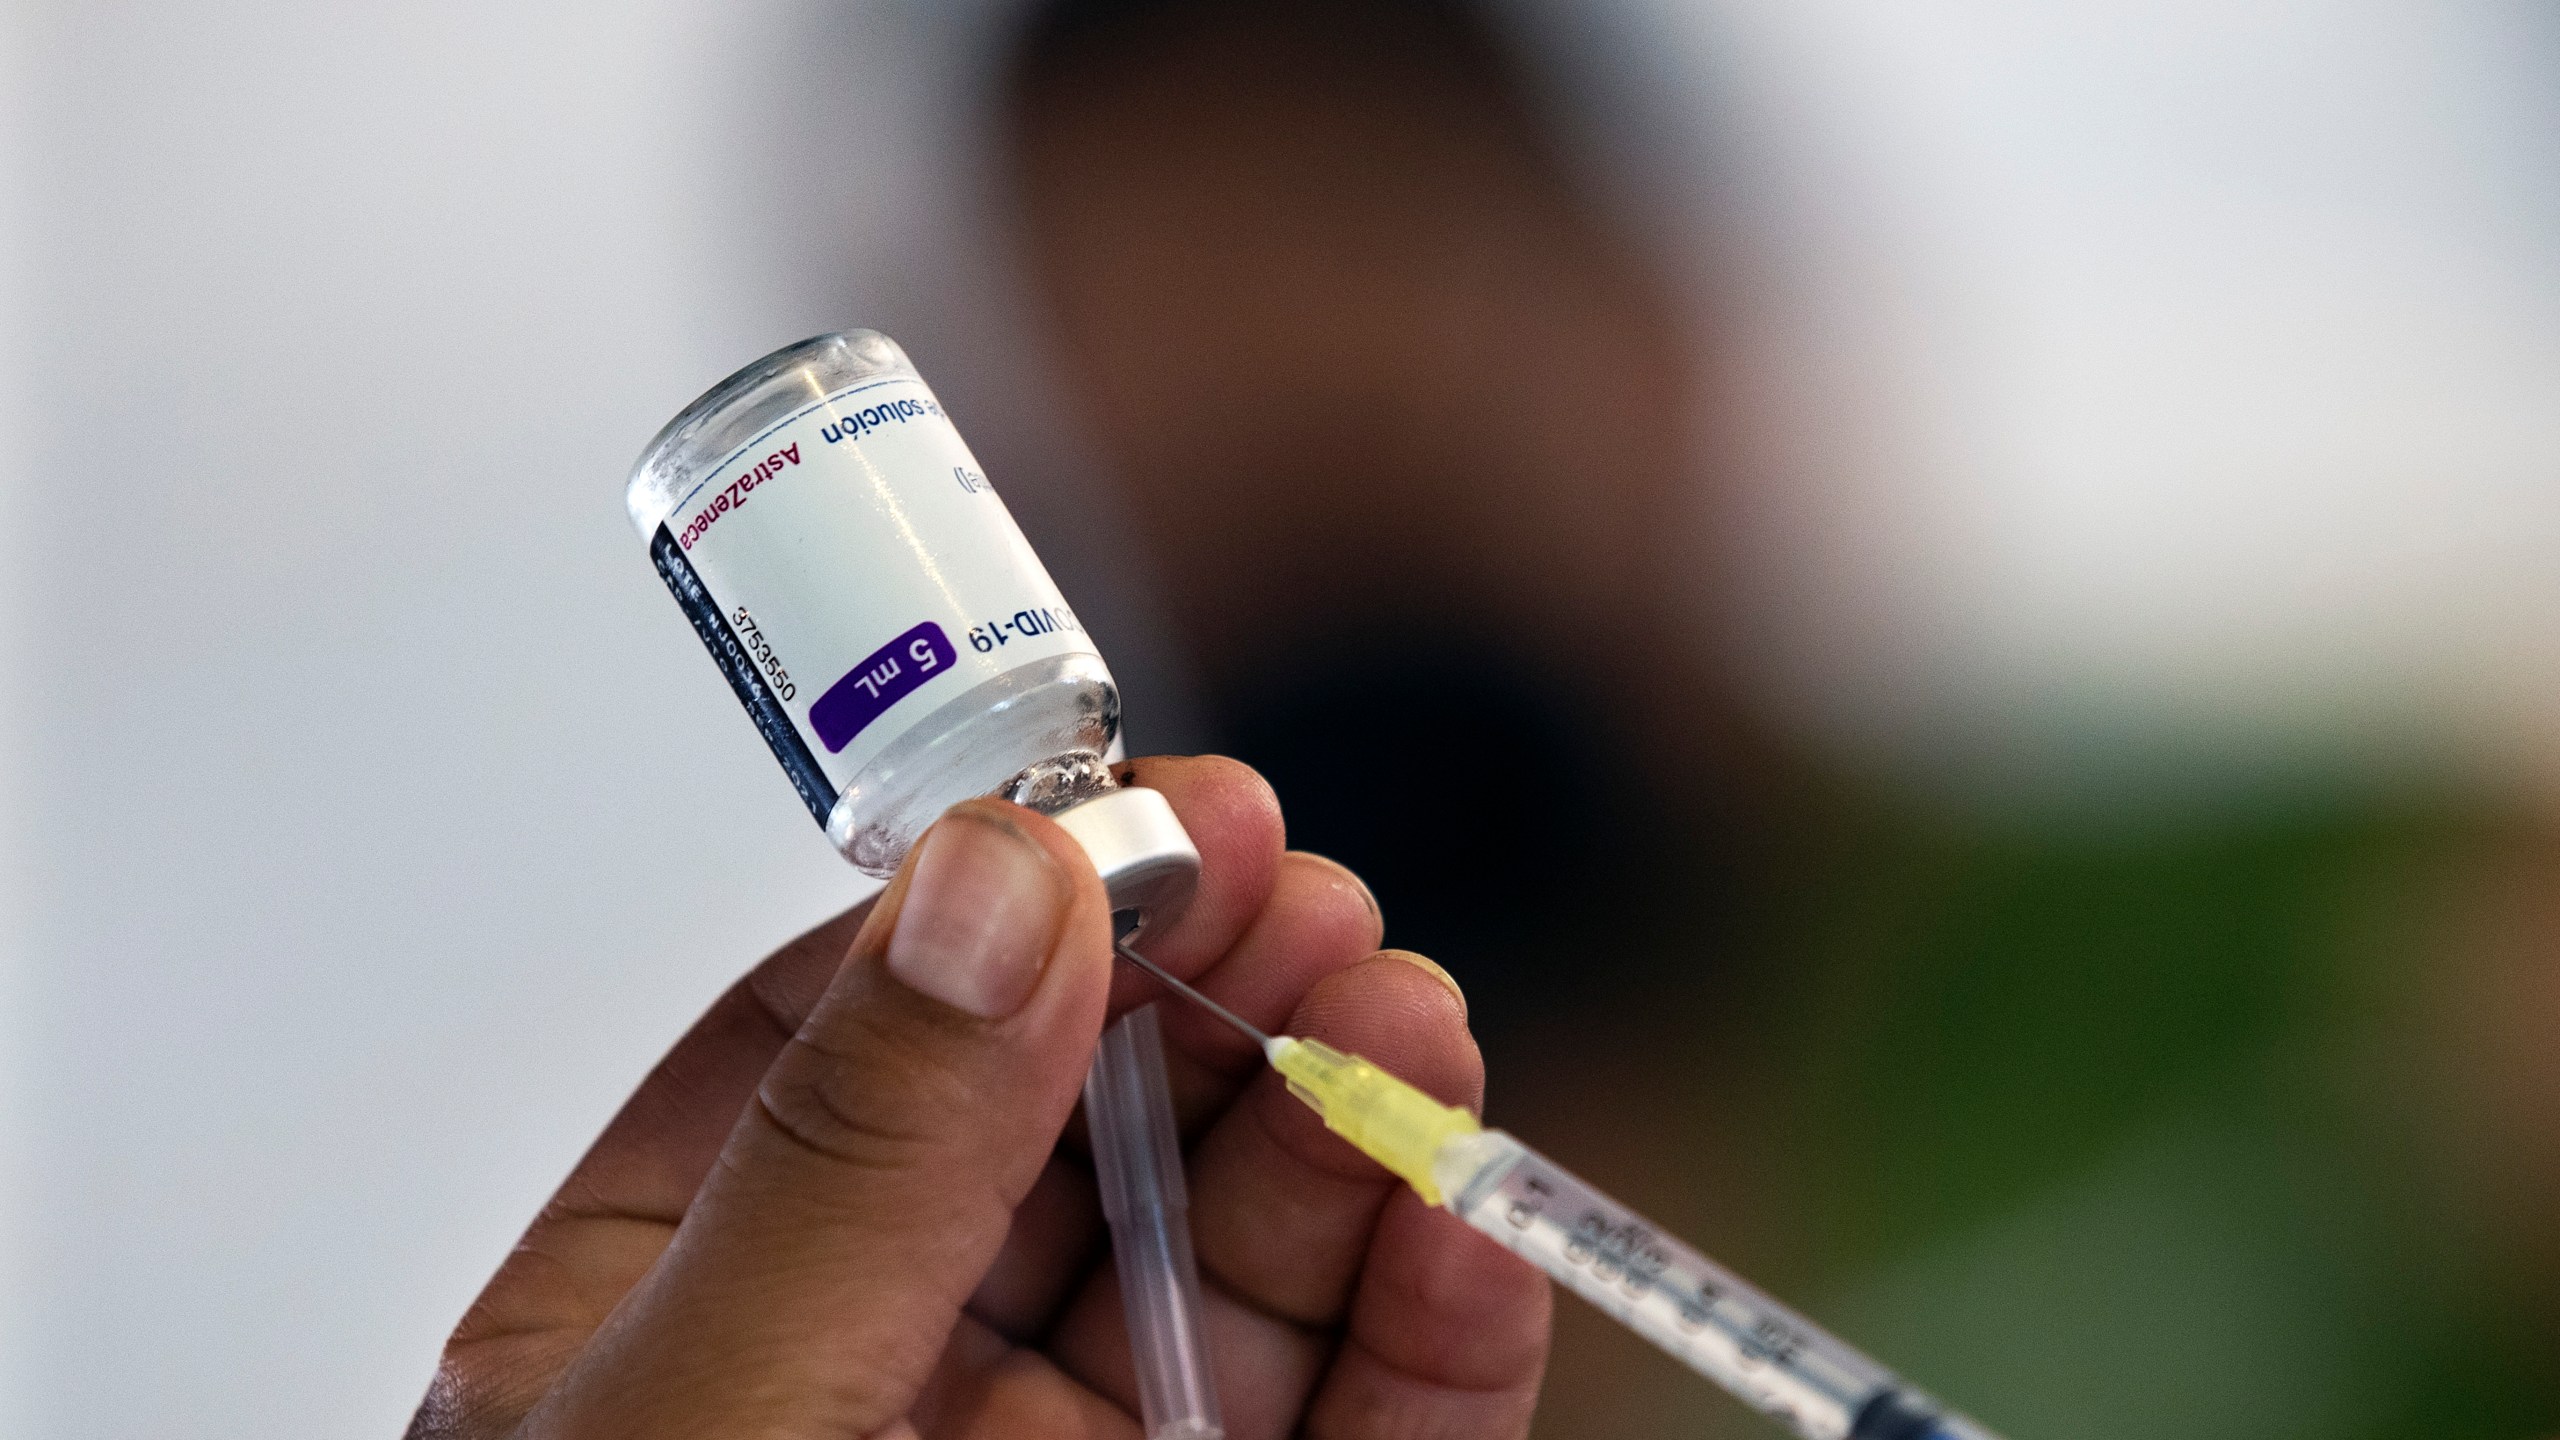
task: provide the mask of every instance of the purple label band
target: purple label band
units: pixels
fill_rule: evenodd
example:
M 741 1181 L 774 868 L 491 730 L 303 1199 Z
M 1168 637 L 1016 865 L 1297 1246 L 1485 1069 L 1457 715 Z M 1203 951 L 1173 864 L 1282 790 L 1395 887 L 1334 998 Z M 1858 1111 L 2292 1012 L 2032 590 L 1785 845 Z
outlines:
M 829 753 L 836 753 L 896 702 L 954 663 L 957 653 L 939 625 L 929 621 L 909 629 L 867 657 L 827 689 L 809 708 L 809 722 Z

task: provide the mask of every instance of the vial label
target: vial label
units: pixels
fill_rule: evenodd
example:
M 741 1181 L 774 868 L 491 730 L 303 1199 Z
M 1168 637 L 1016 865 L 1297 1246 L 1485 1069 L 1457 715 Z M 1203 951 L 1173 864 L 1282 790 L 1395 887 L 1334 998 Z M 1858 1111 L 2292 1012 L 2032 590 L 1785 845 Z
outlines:
M 706 475 L 666 518 L 650 547 L 658 570 L 821 825 L 844 787 L 908 726 L 974 686 L 1030 662 L 1096 651 L 928 387 L 909 376 L 851 385 L 771 426 Z

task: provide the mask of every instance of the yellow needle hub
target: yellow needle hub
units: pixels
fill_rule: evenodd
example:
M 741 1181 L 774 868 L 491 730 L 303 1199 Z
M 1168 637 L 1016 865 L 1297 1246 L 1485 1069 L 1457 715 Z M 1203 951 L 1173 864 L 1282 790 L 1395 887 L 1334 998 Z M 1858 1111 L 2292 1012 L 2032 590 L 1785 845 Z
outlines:
M 1445 1105 L 1368 1061 L 1311 1040 L 1282 1036 L 1269 1039 L 1265 1046 L 1268 1062 L 1286 1078 L 1291 1093 L 1319 1114 L 1327 1128 L 1407 1182 L 1429 1204 L 1440 1207 L 1445 1201 L 1433 1173 L 1433 1159 L 1449 1139 L 1479 1131 L 1479 1122 L 1464 1108 Z

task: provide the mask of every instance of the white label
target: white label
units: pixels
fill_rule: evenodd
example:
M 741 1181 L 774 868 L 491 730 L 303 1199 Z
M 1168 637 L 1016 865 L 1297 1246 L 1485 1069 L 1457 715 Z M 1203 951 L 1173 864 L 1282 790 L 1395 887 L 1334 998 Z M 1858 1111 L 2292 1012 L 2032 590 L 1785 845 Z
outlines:
M 928 387 L 915 378 L 894 377 L 857 384 L 785 419 L 740 449 L 677 504 L 657 541 L 660 567 L 750 706 L 778 710 L 830 787 L 827 802 L 907 727 L 972 687 L 1032 660 L 1096 651 Z M 768 714 L 758 716 L 779 755 L 788 743 Z M 705 625 L 714 608 L 724 637 Z M 803 798 L 821 808 L 804 779 Z

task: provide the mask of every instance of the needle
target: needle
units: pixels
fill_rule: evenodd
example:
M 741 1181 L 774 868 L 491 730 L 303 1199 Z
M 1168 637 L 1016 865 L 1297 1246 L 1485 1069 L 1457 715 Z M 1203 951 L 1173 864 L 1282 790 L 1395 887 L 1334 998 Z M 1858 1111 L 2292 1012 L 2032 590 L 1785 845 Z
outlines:
M 1125 940 L 1115 940 L 1115 948 L 1118 955 L 1136 966 L 1172 991 L 1206 1009 L 1254 1041 L 1258 1047 L 1268 1051 L 1272 1043 L 1272 1038 L 1187 984 L 1173 976 L 1135 951 Z

